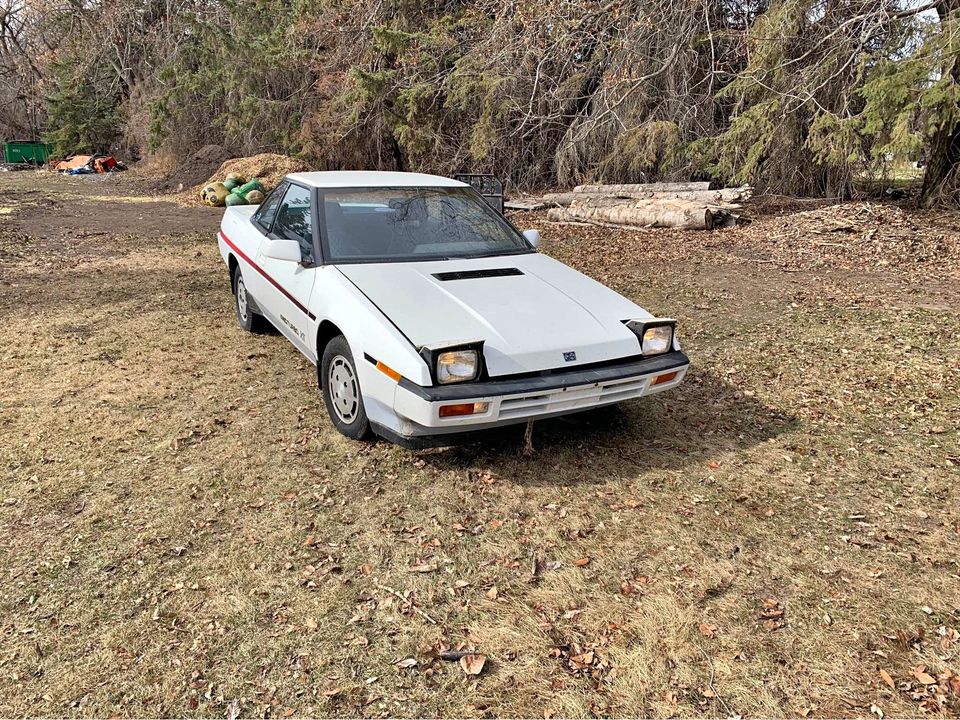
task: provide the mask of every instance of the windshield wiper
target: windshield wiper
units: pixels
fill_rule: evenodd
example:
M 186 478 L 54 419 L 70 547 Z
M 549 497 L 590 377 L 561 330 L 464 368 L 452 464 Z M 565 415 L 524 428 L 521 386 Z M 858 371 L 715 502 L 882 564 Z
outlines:
M 456 256 L 459 259 L 474 259 L 516 254 L 522 254 L 528 252 L 528 250 L 519 248 L 509 250 L 491 251 L 480 253 Z

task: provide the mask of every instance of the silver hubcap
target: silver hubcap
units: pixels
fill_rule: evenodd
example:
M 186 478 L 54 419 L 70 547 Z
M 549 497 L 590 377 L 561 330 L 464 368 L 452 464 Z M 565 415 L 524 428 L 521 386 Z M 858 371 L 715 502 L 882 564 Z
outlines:
M 351 424 L 356 418 L 359 411 L 359 393 L 357 381 L 350 363 L 342 356 L 334 356 L 330 366 L 328 376 L 328 387 L 334 410 L 339 419 L 346 424 Z
M 248 305 L 246 289 L 241 276 L 238 276 L 237 280 L 236 297 L 238 313 L 242 321 L 246 322 L 248 315 Z

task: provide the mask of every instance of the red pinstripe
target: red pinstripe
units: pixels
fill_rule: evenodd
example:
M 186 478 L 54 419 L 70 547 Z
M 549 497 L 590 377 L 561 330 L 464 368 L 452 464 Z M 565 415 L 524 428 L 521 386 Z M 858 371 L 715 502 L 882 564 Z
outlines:
M 316 316 L 311 312 L 285 289 L 262 268 L 251 259 L 230 240 L 221 229 L 219 234 L 223 241 L 242 259 L 268 281 L 300 310 L 308 316 L 311 320 L 315 320 Z

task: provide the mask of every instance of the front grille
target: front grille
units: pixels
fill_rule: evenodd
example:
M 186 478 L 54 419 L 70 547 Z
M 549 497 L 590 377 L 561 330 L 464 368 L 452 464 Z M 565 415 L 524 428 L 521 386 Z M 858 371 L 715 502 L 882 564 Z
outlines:
M 643 394 L 649 381 L 649 378 L 626 378 L 592 385 L 547 391 L 505 398 L 501 402 L 499 408 L 499 419 L 505 419 L 571 411 L 611 404 L 639 397 Z
M 635 362 L 643 360 L 643 355 L 637 355 L 617 358 L 609 360 L 575 365 L 570 365 L 538 371 L 534 371 L 505 375 L 500 375 L 489 378 L 496 381 L 522 379 L 546 376 L 560 376 L 567 374 L 602 368 Z

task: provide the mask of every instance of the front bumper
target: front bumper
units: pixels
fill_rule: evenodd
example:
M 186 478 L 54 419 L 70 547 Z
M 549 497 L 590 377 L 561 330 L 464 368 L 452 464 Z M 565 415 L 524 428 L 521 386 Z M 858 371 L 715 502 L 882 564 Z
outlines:
M 689 365 L 689 358 L 679 350 L 659 356 L 595 368 L 522 378 L 430 387 L 421 387 L 402 378 L 397 388 L 393 407 L 400 422 L 397 428 L 375 428 L 393 441 L 408 444 L 405 440 L 432 437 L 439 441 L 448 440 L 447 436 L 524 422 L 532 418 L 544 418 L 579 412 L 644 396 L 672 388 L 683 380 Z M 439 417 L 441 406 L 468 402 L 487 403 L 487 411 L 478 414 L 456 417 Z M 670 380 L 653 385 L 654 379 L 669 373 L 676 373 Z

